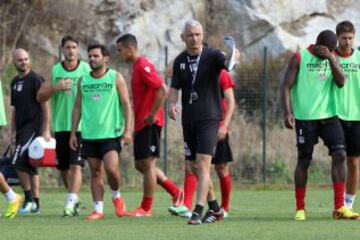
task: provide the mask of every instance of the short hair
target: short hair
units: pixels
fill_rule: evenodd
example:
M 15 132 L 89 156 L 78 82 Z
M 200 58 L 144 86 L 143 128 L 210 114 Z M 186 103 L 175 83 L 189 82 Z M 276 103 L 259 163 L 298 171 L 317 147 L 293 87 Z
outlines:
M 337 24 L 336 29 L 336 34 L 339 35 L 342 33 L 354 33 L 355 35 L 355 28 L 352 22 L 346 20 L 344 21 L 343 21 Z
M 321 32 L 320 32 L 318 36 L 317 37 L 316 44 L 319 45 L 323 45 L 329 48 L 329 49 L 333 49 L 336 47 L 337 43 L 337 37 L 335 33 L 333 31 L 329 30 L 325 30 Z
M 90 52 L 91 50 L 99 48 L 100 49 L 103 56 L 109 56 L 110 54 L 110 53 L 106 46 L 102 44 L 92 44 L 88 46 L 87 51 Z
M 77 43 L 75 44 L 79 45 L 79 43 L 77 39 L 70 35 L 65 35 L 61 40 L 61 47 L 64 47 L 67 41 L 71 41 Z
M 184 27 L 182 33 L 184 34 L 188 28 L 193 27 L 200 27 L 202 30 L 202 26 L 201 23 L 193 19 L 189 19 L 191 20 L 186 21 L 184 25 Z
M 117 38 L 116 43 L 120 43 L 120 42 L 126 46 L 127 47 L 132 46 L 136 48 L 137 48 L 137 40 L 135 36 L 129 33 L 125 34 Z

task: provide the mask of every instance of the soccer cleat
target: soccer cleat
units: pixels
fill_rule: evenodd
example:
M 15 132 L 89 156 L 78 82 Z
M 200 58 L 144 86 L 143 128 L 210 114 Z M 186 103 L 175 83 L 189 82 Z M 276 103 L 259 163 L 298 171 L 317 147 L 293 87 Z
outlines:
M 182 205 L 183 205 L 184 199 L 184 193 L 182 189 L 180 189 L 179 193 L 172 199 L 173 205 L 174 207 L 178 207 Z
M 20 195 L 16 194 L 16 200 L 13 202 L 8 203 L 7 209 L 4 215 L 5 218 L 14 218 L 16 215 L 23 201 L 23 199 Z
M 200 225 L 202 223 L 201 218 L 201 217 L 198 213 L 194 212 L 193 212 L 191 217 L 187 223 L 189 225 Z
M 112 200 L 112 201 L 115 208 L 115 212 L 118 217 L 126 216 L 125 215 L 126 207 L 123 198 L 119 197 Z
M 90 221 L 102 219 L 104 218 L 104 214 L 102 213 L 98 213 L 100 212 L 93 211 L 91 214 L 86 217 L 86 220 Z
M 129 212 L 127 212 L 126 211 L 125 216 L 134 217 L 150 217 L 152 216 L 152 212 L 151 210 L 147 211 L 146 212 L 143 208 L 139 207 L 140 208 L 137 208 Z
M 344 206 L 341 206 L 343 207 L 337 209 L 333 211 L 333 218 L 336 219 L 355 219 L 359 218 L 359 214 L 352 211 Z
M 229 213 L 223 208 L 221 208 L 224 214 L 223 219 L 224 217 L 224 219 L 229 217 Z
M 79 200 L 78 202 L 76 202 L 72 208 L 70 207 L 65 207 L 63 213 L 63 217 L 66 217 L 79 216 L 79 214 L 81 203 Z
M 18 213 L 22 214 L 29 213 L 35 210 L 32 209 L 36 209 L 36 205 L 35 202 L 31 201 L 25 201 L 22 206 L 18 211 Z
M 209 209 L 205 215 L 202 221 L 202 223 L 214 223 L 214 222 L 223 220 L 224 216 L 224 213 L 222 209 L 221 209 L 217 212 L 212 211 L 214 210 Z
M 188 218 L 190 219 L 192 214 L 190 210 L 184 205 L 180 205 L 182 206 L 176 207 L 172 206 L 168 208 L 169 211 L 172 215 L 177 216 Z
M 294 219 L 298 221 L 302 221 L 306 220 L 306 217 L 305 210 L 301 209 L 303 210 L 297 210 L 295 216 L 295 218 Z

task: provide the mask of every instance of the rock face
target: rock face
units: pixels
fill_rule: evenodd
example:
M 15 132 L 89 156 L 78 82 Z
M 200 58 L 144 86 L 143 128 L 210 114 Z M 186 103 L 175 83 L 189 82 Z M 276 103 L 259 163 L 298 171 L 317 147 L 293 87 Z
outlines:
M 243 53 L 243 57 L 252 58 L 260 55 L 264 46 L 268 46 L 271 55 L 278 55 L 287 50 L 294 50 L 314 42 L 318 33 L 325 29 L 335 30 L 336 23 L 343 20 L 349 20 L 353 22 L 356 28 L 360 30 L 360 5 L 357 0 L 317 0 L 313 1 L 295 0 L 166 0 L 95 0 L 89 1 L 77 0 L 90 11 L 90 17 L 81 28 L 80 35 L 85 45 L 94 40 L 105 43 L 109 46 L 113 46 L 116 39 L 119 35 L 129 32 L 137 36 L 141 52 L 152 60 L 159 68 L 163 69 L 165 56 L 164 51 L 166 45 L 169 50 L 169 60 L 173 59 L 184 47 L 180 37 L 184 22 L 191 18 L 197 19 L 203 24 L 206 34 L 205 39 L 210 45 L 217 46 L 222 42 L 222 36 L 229 34 L 234 36 L 238 46 Z M 46 34 L 32 34 L 34 41 L 43 43 L 39 46 L 52 54 L 57 50 L 55 41 L 46 40 Z M 57 31 L 57 35 L 62 36 L 68 32 Z M 356 38 L 355 46 L 359 46 L 360 42 Z M 82 55 L 86 56 L 85 48 Z

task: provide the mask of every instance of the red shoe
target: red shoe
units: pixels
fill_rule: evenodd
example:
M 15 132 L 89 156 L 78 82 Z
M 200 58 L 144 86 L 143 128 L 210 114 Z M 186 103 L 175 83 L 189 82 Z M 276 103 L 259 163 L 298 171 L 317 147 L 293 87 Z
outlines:
M 116 198 L 112 200 L 113 204 L 115 208 L 116 215 L 119 217 L 125 216 L 126 207 L 123 198 L 119 197 L 121 198 Z
M 134 217 L 150 217 L 152 216 L 152 212 L 151 210 L 147 211 L 146 211 L 142 208 L 140 207 L 133 210 L 134 211 L 127 212 L 126 211 L 125 216 Z
M 173 205 L 174 207 L 178 207 L 182 205 L 183 205 L 184 201 L 184 193 L 182 189 L 180 189 L 180 190 L 177 196 L 176 196 L 172 199 Z
M 104 214 L 94 211 L 91 213 L 91 214 L 86 217 L 86 220 L 90 221 L 95 220 L 103 219 L 104 218 Z

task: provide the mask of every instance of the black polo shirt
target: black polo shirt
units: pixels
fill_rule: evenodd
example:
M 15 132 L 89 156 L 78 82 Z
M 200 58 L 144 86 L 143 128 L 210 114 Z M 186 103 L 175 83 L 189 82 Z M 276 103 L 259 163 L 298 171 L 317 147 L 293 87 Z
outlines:
M 11 85 L 11 104 L 15 109 L 15 122 L 16 132 L 23 131 L 32 131 L 39 132 L 42 126 L 43 114 L 42 110 L 41 105 L 36 99 L 37 92 L 41 85 L 44 80 L 41 76 L 32 71 L 24 77 L 20 79 L 18 75 L 12 80 Z
M 225 63 L 225 56 L 218 50 L 210 48 L 203 48 L 200 58 L 195 83 L 192 85 L 193 76 L 189 64 L 189 60 L 194 59 L 194 56 L 189 56 L 185 50 L 177 56 L 174 62 L 171 87 L 182 91 L 182 120 L 183 124 L 205 120 L 221 120 L 222 116 L 221 107 L 221 92 L 219 80 L 220 71 L 226 68 Z M 192 91 L 195 91 L 198 96 L 199 97 L 190 104 L 190 96 Z

